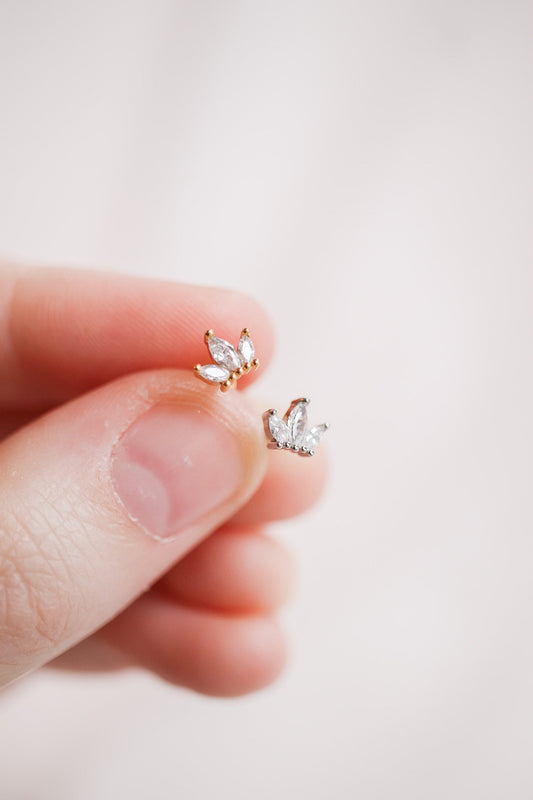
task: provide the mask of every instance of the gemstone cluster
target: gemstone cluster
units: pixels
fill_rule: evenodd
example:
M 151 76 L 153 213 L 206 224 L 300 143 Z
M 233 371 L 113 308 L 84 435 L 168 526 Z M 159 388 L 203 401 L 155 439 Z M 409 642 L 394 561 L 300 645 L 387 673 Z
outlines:
M 209 383 L 219 384 L 222 391 L 226 391 L 231 388 L 240 377 L 252 369 L 256 369 L 259 365 L 259 361 L 255 356 L 255 348 L 248 328 L 243 328 L 237 348 L 236 348 L 227 341 L 215 336 L 212 330 L 208 330 L 204 336 L 204 340 L 215 363 L 204 365 L 197 364 L 194 368 L 195 375 Z
M 310 402 L 309 398 L 300 398 L 293 401 L 282 419 L 274 408 L 264 412 L 263 419 L 266 433 L 271 442 L 271 446 L 280 449 L 284 448 L 305 456 L 311 456 L 315 454 L 315 449 L 324 433 L 329 427 L 327 423 L 320 424 L 307 430 L 308 418 L 307 408 Z

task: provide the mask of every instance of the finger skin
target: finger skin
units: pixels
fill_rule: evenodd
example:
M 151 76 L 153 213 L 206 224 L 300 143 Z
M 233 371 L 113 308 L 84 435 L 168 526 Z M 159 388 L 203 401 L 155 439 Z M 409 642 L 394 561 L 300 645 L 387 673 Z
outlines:
M 282 545 L 256 528 L 240 527 L 236 530 L 229 524 L 213 534 L 195 548 L 157 582 L 149 592 L 163 597 L 179 606 L 212 611 L 219 615 L 267 615 L 277 609 L 287 599 L 291 586 L 293 570 L 292 559 Z M 99 631 L 55 659 L 50 667 L 80 671 L 109 671 L 139 665 L 129 651 L 127 637 L 124 651 L 113 638 L 111 626 L 104 635 Z M 127 630 L 130 625 L 131 635 L 142 645 L 141 632 L 136 625 L 136 603 L 144 603 L 145 594 L 122 612 L 121 631 Z M 144 642 L 144 649 L 150 645 Z
M 96 673 L 117 671 L 137 666 L 131 656 L 125 653 L 121 649 L 105 639 L 99 631 L 54 658 L 42 667 L 67 671 Z M 127 609 L 124 613 L 129 613 Z
M 0 627 L 4 633 L 0 642 L 0 682 L 5 683 L 53 658 L 86 637 L 126 607 L 201 540 L 234 514 L 260 484 L 266 464 L 261 426 L 239 392 L 227 398 L 188 374 L 177 370 L 162 370 L 126 376 L 60 407 L 13 434 L 0 445 Z M 175 540 L 162 543 L 150 537 L 127 513 L 118 499 L 110 478 L 111 456 L 115 445 L 130 424 L 154 405 L 164 401 L 195 408 L 218 420 L 235 439 L 242 459 L 242 482 L 230 498 L 196 521 L 189 523 Z M 212 453 L 224 469 L 225 452 Z
M 0 412 L 0 441 L 1 441 L 15 431 L 34 420 L 38 415 L 35 410 L 13 410 L 15 411 Z
M 311 508 L 320 498 L 326 485 L 327 473 L 327 462 L 326 453 L 324 448 L 313 457 L 303 458 L 290 452 L 274 450 L 268 450 L 268 466 L 264 479 L 252 498 L 238 511 L 233 519 L 234 524 L 250 525 L 277 521 L 299 515 Z
M 242 528 L 237 531 L 230 525 L 213 534 L 202 542 L 161 578 L 154 588 L 179 602 L 223 612 L 266 612 L 280 607 L 288 599 L 292 578 L 293 565 L 286 548 L 256 528 Z
M 179 606 L 215 612 L 217 620 L 225 615 L 251 616 L 269 615 L 287 599 L 292 580 L 293 564 L 285 548 L 255 527 L 240 527 L 236 530 L 229 524 L 213 534 L 195 548 L 157 582 L 149 592 Z M 134 666 L 146 666 L 145 656 L 138 662 L 136 654 L 153 647 L 153 639 L 143 640 L 143 632 L 137 624 L 137 603 L 145 604 L 145 594 L 120 614 L 121 618 L 59 656 L 49 665 L 55 668 L 80 671 L 109 671 Z M 132 652 L 127 630 L 138 644 Z M 200 613 L 197 618 L 203 627 L 206 618 Z M 235 627 L 228 626 L 224 629 L 232 636 Z M 166 603 L 162 606 L 152 606 L 155 615 L 157 607 L 168 608 Z M 113 630 L 120 631 L 120 636 L 114 637 Z M 179 675 L 174 675 L 173 682 L 179 682 Z
M 208 363 L 212 361 L 204 341 L 204 332 L 209 328 L 236 346 L 243 327 L 250 329 L 262 370 L 270 361 L 273 345 L 272 329 L 264 311 L 256 301 L 238 292 L 89 270 L 9 267 L 0 271 L 0 313 L 4 334 L 0 340 L 0 408 L 7 410 L 48 408 L 107 381 L 134 371 L 171 367 L 192 369 L 197 362 Z M 241 389 L 252 381 L 256 373 L 252 371 L 238 382 Z
M 327 450 L 323 445 L 321 450 L 313 457 L 304 459 L 284 451 L 271 450 L 267 452 L 268 465 L 263 481 L 255 493 L 243 507 L 237 511 L 233 521 L 236 525 L 258 525 L 290 518 L 306 512 L 319 501 L 326 486 L 328 466 L 327 459 Z M 16 413 L 0 415 L 0 440 L 34 418 L 33 413 Z
M 265 687 L 278 677 L 286 662 L 286 644 L 277 623 L 269 616 L 230 616 L 209 611 L 183 607 L 164 597 L 150 593 L 137 601 L 128 616 L 121 615 L 107 625 L 101 632 L 102 637 L 131 658 L 133 663 L 150 670 L 169 682 L 212 696 L 229 697 L 245 694 Z

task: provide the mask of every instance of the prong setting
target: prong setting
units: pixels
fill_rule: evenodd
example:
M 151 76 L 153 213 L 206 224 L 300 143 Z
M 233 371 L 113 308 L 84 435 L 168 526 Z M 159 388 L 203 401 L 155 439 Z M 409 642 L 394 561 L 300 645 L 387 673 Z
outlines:
M 291 451 L 302 457 L 315 456 L 315 449 L 324 433 L 330 426 L 325 423 L 307 430 L 307 407 L 311 401 L 308 397 L 294 399 L 282 419 L 275 409 L 270 409 L 263 414 L 263 420 L 269 448 Z
M 223 392 L 228 391 L 241 377 L 259 366 L 259 360 L 255 356 L 255 349 L 250 334 L 250 329 L 246 327 L 241 330 L 241 335 L 237 348 L 233 347 L 229 342 L 214 335 L 214 331 L 210 329 L 205 332 L 204 341 L 209 350 L 214 363 L 204 365 L 200 364 L 195 365 L 193 369 L 195 375 L 207 383 L 218 385 Z

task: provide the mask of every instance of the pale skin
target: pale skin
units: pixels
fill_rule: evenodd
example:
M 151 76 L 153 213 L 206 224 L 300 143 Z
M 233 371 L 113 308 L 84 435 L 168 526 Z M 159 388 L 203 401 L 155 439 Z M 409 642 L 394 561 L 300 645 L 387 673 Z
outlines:
M 267 317 L 256 301 L 237 292 L 97 272 L 7 267 L 0 271 L 0 675 L 2 686 L 44 665 L 77 670 L 115 670 L 134 666 L 148 669 L 172 683 L 209 695 L 234 696 L 260 689 L 276 679 L 286 660 L 286 645 L 275 616 L 290 594 L 293 567 L 286 549 L 264 531 L 268 523 L 305 512 L 319 496 L 326 476 L 323 453 L 308 459 L 267 450 L 260 413 L 278 399 L 281 406 L 292 398 L 267 398 L 262 407 L 248 400 L 248 387 L 264 372 L 272 355 L 273 337 Z M 116 504 L 106 478 L 106 455 L 114 440 L 145 410 L 160 402 L 194 406 L 224 420 L 237 442 L 245 467 L 240 484 L 230 498 L 166 542 L 154 541 Z M 250 327 L 262 366 L 225 394 L 193 377 L 192 366 L 207 359 L 202 333 L 209 328 L 234 343 L 244 325 Z M 220 468 L 224 470 L 224 453 L 220 453 Z

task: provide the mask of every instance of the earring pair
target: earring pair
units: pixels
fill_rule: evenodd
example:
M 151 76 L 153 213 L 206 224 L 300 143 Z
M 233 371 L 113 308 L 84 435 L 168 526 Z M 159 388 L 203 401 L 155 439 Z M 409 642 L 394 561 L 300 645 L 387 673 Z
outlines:
M 198 364 L 194 367 L 194 374 L 207 383 L 218 385 L 223 393 L 232 388 L 241 376 L 257 368 L 260 362 L 255 355 L 255 348 L 248 328 L 243 328 L 236 348 L 227 341 L 214 335 L 211 329 L 205 332 L 204 339 L 214 363 L 204 365 Z M 326 422 L 308 429 L 308 415 L 307 408 L 310 402 L 309 398 L 299 398 L 291 403 L 284 416 L 280 417 L 275 409 L 270 409 L 264 412 L 263 421 L 269 448 L 289 450 L 303 456 L 312 456 L 322 436 L 329 426 Z

